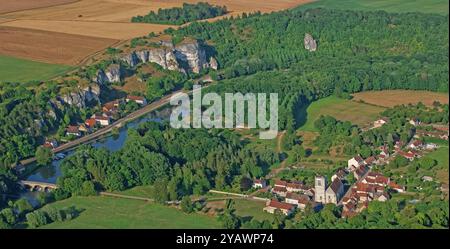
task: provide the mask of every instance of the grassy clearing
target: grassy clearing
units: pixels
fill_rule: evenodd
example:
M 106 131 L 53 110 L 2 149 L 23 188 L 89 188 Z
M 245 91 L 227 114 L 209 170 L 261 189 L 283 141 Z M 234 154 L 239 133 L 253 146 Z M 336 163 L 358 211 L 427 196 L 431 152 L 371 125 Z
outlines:
M 58 75 L 67 71 L 72 67 L 63 65 L 49 64 L 21 59 L 5 56 L 0 55 L 0 82 L 25 82 L 35 80 L 47 80 Z
M 429 13 L 448 14 L 449 4 L 449 0 L 379 0 L 320 0 L 315 2 L 302 6 L 302 9 L 322 7 L 323 8 L 341 9 L 352 10 L 363 10 L 368 11 L 383 10 L 389 12 L 418 12 Z
M 324 98 L 314 102 L 307 108 L 306 113 L 306 121 L 304 125 L 298 130 L 303 131 L 317 131 L 314 126 L 314 122 L 322 115 L 329 115 L 334 117 L 339 120 L 345 121 L 349 121 L 355 124 L 362 126 L 366 125 L 372 122 L 384 109 L 383 107 L 380 107 L 350 100 L 341 99 L 334 96 L 329 96 L 331 97 Z
M 435 100 L 439 102 L 449 104 L 449 98 L 448 93 L 433 92 L 429 91 L 407 90 L 384 90 L 382 91 L 369 91 L 361 92 L 353 94 L 355 101 L 362 101 L 369 104 L 385 107 L 392 107 L 397 105 L 408 104 L 410 103 L 415 104 L 421 102 L 426 105 L 431 106 Z
M 152 203 L 135 200 L 96 196 L 94 197 L 74 197 L 51 204 L 49 204 L 58 208 L 74 206 L 78 209 L 85 209 L 76 219 L 65 222 L 59 222 L 50 224 L 43 227 L 52 229 L 61 228 L 67 228 L 78 229 L 83 228 L 112 229 L 119 228 L 130 229 L 149 228 L 154 229 L 159 228 L 164 229 L 187 228 L 189 229 L 200 228 L 208 229 L 220 227 L 217 221 L 214 217 L 198 214 L 186 214 L 181 211 L 174 208 Z
M 425 156 L 433 159 L 437 161 L 438 162 L 437 166 L 435 167 L 440 169 L 436 171 L 436 177 L 438 181 L 448 184 L 449 182 L 449 147 L 447 146 L 443 146 L 438 149 L 437 150 L 430 153 Z
M 153 186 L 137 186 L 127 190 L 114 192 L 114 193 L 126 195 L 131 196 L 147 198 L 153 198 Z

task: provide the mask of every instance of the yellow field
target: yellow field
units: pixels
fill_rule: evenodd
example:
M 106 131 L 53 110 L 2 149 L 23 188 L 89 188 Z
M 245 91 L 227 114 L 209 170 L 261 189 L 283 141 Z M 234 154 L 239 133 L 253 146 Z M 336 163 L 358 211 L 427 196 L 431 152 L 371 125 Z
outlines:
M 0 0 L 0 28 L 7 29 L 16 28 L 47 32 L 46 36 L 52 37 L 52 33 L 61 38 L 60 33 L 94 38 L 109 39 L 124 41 L 137 37 L 146 35 L 152 32 L 159 33 L 168 28 L 177 26 L 139 23 L 130 23 L 131 17 L 138 15 L 144 15 L 151 11 L 156 11 L 160 8 L 168 8 L 180 6 L 185 2 L 196 3 L 200 0 L 82 0 L 42 0 L 38 1 L 30 0 L 13 1 L 5 0 Z M 58 40 L 58 59 L 53 59 L 51 54 L 37 57 L 33 51 L 36 46 L 42 47 L 47 45 L 35 42 L 43 37 L 39 32 L 29 32 L 22 34 L 16 29 L 13 36 L 5 37 L 1 38 L 8 41 L 11 48 L 0 50 L 0 54 L 34 60 L 39 59 L 40 61 L 52 63 L 56 62 L 71 65 L 83 58 L 87 58 L 97 51 L 99 46 L 89 48 L 89 42 L 85 43 L 88 47 L 83 51 L 77 48 L 77 56 L 71 56 L 70 62 L 61 61 L 61 51 L 70 50 L 72 46 L 64 47 L 64 44 L 74 44 L 68 36 L 66 41 Z M 312 1 L 310 0 L 256 0 L 252 1 L 232 0 L 214 1 L 207 1 L 214 5 L 228 6 L 229 15 L 236 15 L 245 12 L 252 12 L 256 11 L 269 12 L 290 8 Z M 15 37 L 22 40 L 16 40 L 20 45 L 20 50 L 17 46 L 13 46 Z M 224 17 L 219 17 L 207 21 L 213 21 Z M 27 54 L 34 55 L 27 58 Z M 28 39 L 22 39 L 25 35 Z M 113 42 L 105 42 L 110 44 Z
M 386 107 L 392 107 L 397 105 L 422 102 L 426 105 L 431 105 L 435 100 L 448 104 L 449 102 L 449 98 L 448 93 L 441 93 L 425 91 L 405 90 L 387 90 L 383 91 L 370 91 L 353 94 L 355 102 L 361 100 L 366 103 Z
M 147 35 L 152 32 L 158 33 L 171 26 L 167 25 L 148 24 L 140 23 L 121 23 L 99 22 L 69 21 L 34 20 L 18 20 L 10 22 L 3 23 L 2 26 L 33 29 L 63 33 L 96 37 L 123 40 L 127 40 L 136 37 Z

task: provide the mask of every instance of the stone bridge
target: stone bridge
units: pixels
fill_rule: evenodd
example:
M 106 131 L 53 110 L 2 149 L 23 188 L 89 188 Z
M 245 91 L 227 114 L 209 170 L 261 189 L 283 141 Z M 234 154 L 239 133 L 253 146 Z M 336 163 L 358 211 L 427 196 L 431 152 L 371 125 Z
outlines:
M 23 181 L 19 181 L 19 184 L 24 187 L 30 190 L 31 191 L 37 191 L 48 192 L 52 190 L 54 190 L 58 188 L 56 184 L 41 182 L 31 181 L 21 180 Z

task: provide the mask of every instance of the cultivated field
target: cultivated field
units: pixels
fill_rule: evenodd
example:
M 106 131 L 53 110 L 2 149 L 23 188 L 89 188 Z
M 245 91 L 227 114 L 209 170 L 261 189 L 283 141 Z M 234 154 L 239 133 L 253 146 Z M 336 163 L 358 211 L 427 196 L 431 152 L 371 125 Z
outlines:
M 45 80 L 50 79 L 56 76 L 65 72 L 71 68 L 70 66 L 50 64 L 31 61 L 12 57 L 4 56 L 0 55 L 0 82 L 25 82 L 35 80 Z
M 317 131 L 314 127 L 314 122 L 322 115 L 329 115 L 339 120 L 345 121 L 349 121 L 360 126 L 364 126 L 374 121 L 379 114 L 385 108 L 358 102 L 350 100 L 341 99 L 333 96 L 329 96 L 331 97 L 324 98 L 314 102 L 307 108 L 306 113 L 306 120 L 305 124 L 300 127 L 300 131 Z
M 5 13 L 23 10 L 40 8 L 59 5 L 62 4 L 66 4 L 78 1 L 76 0 L 0 0 L 0 14 Z
M 62 228 L 74 229 L 78 228 L 113 229 L 122 228 L 126 229 L 153 228 L 157 228 L 166 229 L 171 228 L 175 229 L 198 228 L 210 229 L 220 227 L 215 218 L 200 214 L 186 214 L 181 211 L 174 208 L 138 200 L 134 200 L 106 197 L 94 196 L 96 197 L 74 197 L 51 204 L 50 205 L 60 208 L 73 206 L 79 209 L 84 209 L 80 216 L 70 221 L 53 223 L 42 227 L 51 229 Z
M 448 0 L 379 0 L 319 0 L 312 3 L 305 5 L 304 8 L 314 8 L 318 7 L 325 8 L 344 9 L 353 10 L 364 10 L 368 11 L 383 10 L 390 12 L 420 12 L 429 13 L 448 14 L 449 4 Z
M 116 23 L 93 21 L 95 22 L 83 21 L 37 20 L 18 20 L 4 23 L 1 26 L 23 28 L 28 28 L 38 30 L 48 31 L 78 35 L 88 36 L 98 38 L 104 38 L 121 40 L 125 40 L 146 35 L 152 32 L 158 33 L 170 27 L 169 25 L 149 24 L 143 23 Z
M 118 40 L 91 37 L 87 36 L 41 31 L 30 29 L 17 28 L 0 26 L 0 55 L 12 56 L 37 61 L 58 64 L 74 65 L 87 56 L 114 44 Z
M 392 107 L 397 105 L 422 102 L 426 105 L 431 105 L 435 101 L 448 104 L 449 102 L 449 98 L 448 93 L 441 93 L 425 91 L 405 90 L 386 90 L 382 91 L 370 91 L 353 94 L 354 98 L 353 101 L 358 101 L 362 100 L 366 103 L 386 107 Z

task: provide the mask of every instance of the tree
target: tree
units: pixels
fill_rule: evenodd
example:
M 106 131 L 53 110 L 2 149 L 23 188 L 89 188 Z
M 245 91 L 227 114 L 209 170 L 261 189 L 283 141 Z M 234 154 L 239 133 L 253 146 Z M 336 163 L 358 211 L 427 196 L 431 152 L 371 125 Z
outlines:
M 50 148 L 44 147 L 42 146 L 37 148 L 35 156 L 36 158 L 37 163 L 40 165 L 47 165 L 52 162 L 53 154 Z
M 32 206 L 27 199 L 22 198 L 18 200 L 14 203 L 14 206 L 17 210 L 19 214 L 19 215 L 23 215 L 25 213 L 33 210 L 33 208 Z
M 36 211 L 29 213 L 26 215 L 26 219 L 28 224 L 31 228 L 36 228 L 47 224 L 48 222 L 47 216 L 46 216 L 45 212 L 44 212 L 40 210 L 36 210 Z
M 155 181 L 153 191 L 153 196 L 156 202 L 163 204 L 165 204 L 169 199 L 169 197 L 167 189 L 167 180 L 163 179 L 159 179 Z
M 184 196 L 181 201 L 180 206 L 182 210 L 183 211 L 187 213 L 191 213 L 193 210 L 193 204 L 190 197 L 188 196 Z
M 226 200 L 225 209 L 223 213 L 224 214 L 219 215 L 218 219 L 224 229 L 235 229 L 239 228 L 240 224 L 240 222 L 239 218 L 235 215 L 234 202 L 233 200 L 229 199 Z

